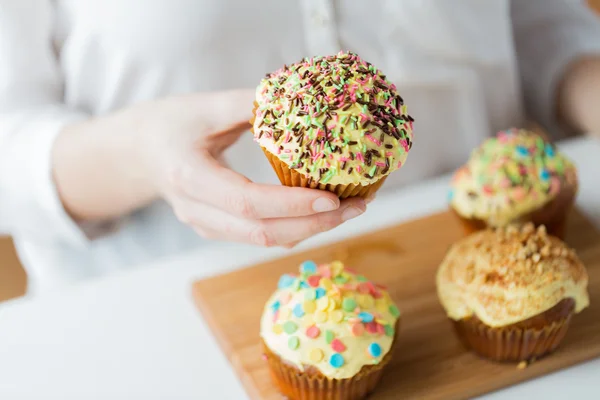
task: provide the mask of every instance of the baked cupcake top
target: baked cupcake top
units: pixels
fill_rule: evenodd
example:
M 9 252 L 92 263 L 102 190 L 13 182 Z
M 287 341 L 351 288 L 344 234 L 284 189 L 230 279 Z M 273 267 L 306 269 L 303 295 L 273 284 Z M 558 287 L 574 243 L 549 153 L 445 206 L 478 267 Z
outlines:
M 485 324 L 492 327 L 500 327 L 523 321 L 550 309 L 564 299 L 571 298 L 575 301 L 575 311 L 579 312 L 589 305 L 587 289 L 588 277 L 585 269 L 573 250 L 569 248 L 560 240 L 546 234 L 545 227 L 534 228 L 533 224 L 529 223 L 520 228 L 512 226 L 495 230 L 488 229 L 474 234 L 454 244 L 440 266 L 437 275 L 437 288 L 440 301 L 451 319 L 458 320 L 475 315 Z
M 315 181 L 325 184 L 370 184 L 402 166 L 412 145 L 413 135 L 412 130 L 413 120 L 407 113 L 403 100 L 396 91 L 395 85 L 390 83 L 378 69 L 355 54 L 341 52 L 334 56 L 305 58 L 299 62 L 269 74 L 260 83 L 256 91 L 256 107 L 253 128 L 255 139 L 263 148 L 274 154 L 287 165 Z
M 311 261 L 301 263 L 299 275 L 284 275 L 279 279 L 278 288 L 266 304 L 261 321 L 261 336 L 268 348 L 286 361 L 295 365 L 302 371 L 308 366 L 316 367 L 326 377 L 337 379 L 345 379 L 355 376 L 363 366 L 378 364 L 389 351 L 394 339 L 396 322 L 400 313 L 384 288 L 351 271 L 338 261 L 328 264 L 318 265 Z
M 551 144 L 539 135 L 525 130 L 511 129 L 499 133 L 494 137 L 487 140 L 478 148 L 473 151 L 467 164 L 455 172 L 452 182 L 452 188 L 449 195 L 451 207 L 463 217 L 483 220 L 490 226 L 503 226 L 541 207 L 556 197 L 560 191 L 567 187 L 574 191 L 578 190 L 576 170 L 572 163 Z

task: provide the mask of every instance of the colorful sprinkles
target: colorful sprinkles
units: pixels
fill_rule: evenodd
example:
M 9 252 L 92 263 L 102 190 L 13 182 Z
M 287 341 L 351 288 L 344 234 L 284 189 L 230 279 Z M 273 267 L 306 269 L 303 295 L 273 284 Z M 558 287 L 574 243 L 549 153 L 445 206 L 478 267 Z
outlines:
M 266 75 L 257 89 L 257 108 L 255 112 L 254 132 L 256 141 L 268 141 L 270 150 L 290 166 L 320 183 L 328 183 L 335 176 L 343 175 L 363 179 L 375 180 L 402 166 L 412 145 L 413 135 L 413 118 L 408 115 L 403 100 L 397 93 L 395 85 L 389 82 L 379 70 L 352 52 L 341 52 L 331 56 L 306 58 L 297 63 Z
M 400 311 L 392 302 L 383 286 L 374 284 L 364 277 L 346 268 L 339 262 L 319 265 L 311 261 L 307 261 L 301 264 L 299 275 L 285 274 L 279 281 L 279 290 L 268 305 L 267 311 L 273 322 L 270 327 L 270 332 L 290 351 L 306 357 L 305 361 L 322 368 L 331 368 L 337 370 L 349 367 L 355 363 L 348 362 L 363 354 L 365 364 L 375 364 L 380 362 L 382 357 L 388 349 L 395 334 L 395 321 L 400 315 Z

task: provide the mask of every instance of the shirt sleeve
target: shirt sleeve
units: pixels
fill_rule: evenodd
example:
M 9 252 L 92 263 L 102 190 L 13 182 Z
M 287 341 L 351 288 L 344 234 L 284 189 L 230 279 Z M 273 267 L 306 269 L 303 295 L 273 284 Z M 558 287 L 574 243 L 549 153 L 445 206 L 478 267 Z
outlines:
M 515 44 L 522 81 L 526 109 L 529 116 L 546 128 L 556 138 L 564 137 L 567 132 L 560 126 L 556 114 L 557 89 L 561 79 L 570 63 L 583 56 L 600 55 L 600 20 L 582 0 L 511 0 L 511 13 Z
M 53 49 L 52 36 L 54 12 L 52 0 L 0 0 L 0 232 L 35 240 L 54 241 L 83 244 L 87 242 L 87 235 L 72 221 L 63 208 L 52 178 L 51 153 L 55 138 L 65 125 L 88 117 L 85 113 L 67 106 L 63 101 L 63 84 L 58 61 Z

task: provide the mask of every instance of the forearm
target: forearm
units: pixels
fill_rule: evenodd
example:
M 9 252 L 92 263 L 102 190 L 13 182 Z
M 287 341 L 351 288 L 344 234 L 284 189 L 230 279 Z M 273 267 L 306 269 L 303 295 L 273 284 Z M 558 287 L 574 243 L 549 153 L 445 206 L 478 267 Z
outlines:
M 68 213 L 76 220 L 99 220 L 117 217 L 132 211 L 148 203 L 156 197 L 156 192 L 150 178 L 146 172 L 146 160 L 141 156 L 143 143 L 139 143 L 132 132 L 135 127 L 126 125 L 116 116 L 90 120 L 65 127 L 55 141 L 52 153 L 53 174 L 56 186 L 62 202 Z
M 588 57 L 575 61 L 566 71 L 558 92 L 558 114 L 562 122 L 572 128 L 600 138 L 600 56 L 596 57 Z

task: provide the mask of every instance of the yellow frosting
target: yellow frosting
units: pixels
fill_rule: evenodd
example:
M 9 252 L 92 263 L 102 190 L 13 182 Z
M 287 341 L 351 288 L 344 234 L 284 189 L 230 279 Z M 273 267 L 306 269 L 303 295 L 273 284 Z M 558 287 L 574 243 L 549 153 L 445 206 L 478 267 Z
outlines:
M 566 187 L 577 190 L 577 179 L 576 170 L 572 163 L 551 144 L 535 133 L 523 130 L 511 129 L 500 133 L 495 137 L 488 139 L 478 148 L 474 150 L 467 164 L 455 173 L 450 194 L 450 204 L 459 214 L 466 218 L 483 220 L 490 226 L 499 227 L 514 222 L 518 222 L 520 217 L 540 208 L 553 199 Z
M 335 56 L 307 58 L 296 64 L 281 69 L 263 79 L 256 90 L 256 107 L 253 131 L 257 142 L 291 168 L 320 183 L 327 184 L 355 184 L 368 185 L 387 175 L 404 164 L 412 144 L 412 118 L 408 115 L 402 99 L 396 92 L 395 86 L 387 81 L 381 72 L 352 53 L 341 53 Z
M 302 371 L 308 366 L 316 367 L 326 377 L 337 379 L 344 379 L 352 377 L 358 373 L 363 366 L 378 364 L 389 351 L 394 339 L 396 322 L 400 314 L 387 292 L 383 288 L 348 270 L 338 261 L 318 266 L 313 261 L 305 261 L 300 267 L 300 274 L 296 276 L 288 275 L 282 276 L 278 285 L 279 289 L 274 293 L 266 304 L 261 321 L 261 336 L 270 350 Z
M 500 327 L 523 321 L 540 314 L 554 306 L 564 299 L 571 298 L 575 301 L 575 312 L 579 312 L 589 305 L 587 289 L 588 279 L 587 272 L 573 250 L 569 248 L 557 238 L 547 235 L 543 226 L 536 230 L 531 223 L 519 229 L 513 226 L 503 229 L 481 231 L 466 238 L 453 245 L 439 268 L 437 275 L 437 290 L 441 303 L 451 319 L 458 320 L 475 315 L 485 324 L 492 327 Z

